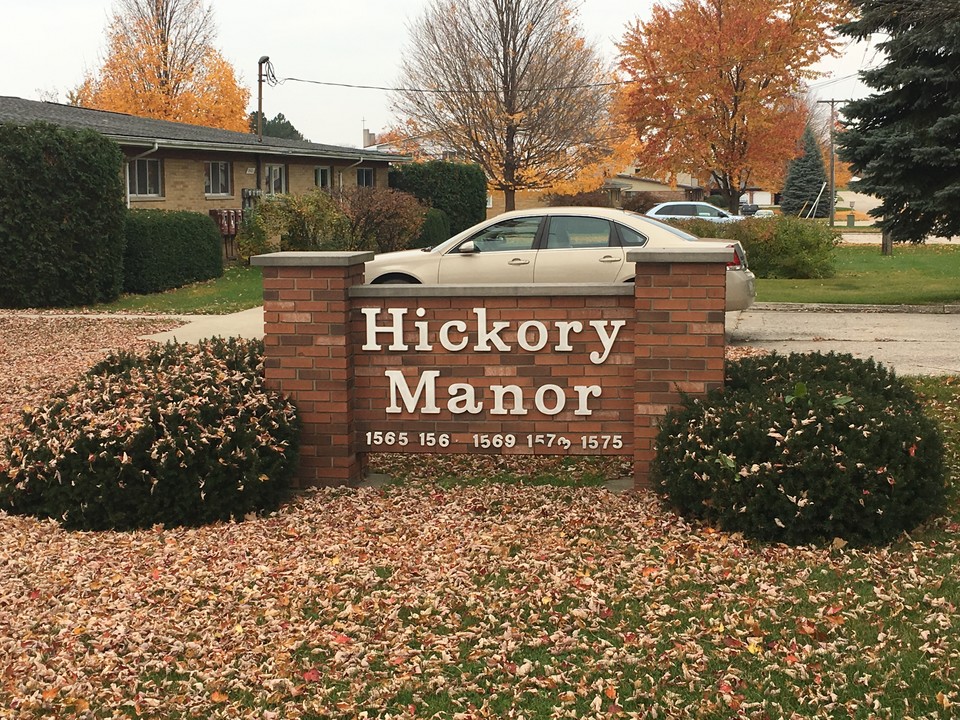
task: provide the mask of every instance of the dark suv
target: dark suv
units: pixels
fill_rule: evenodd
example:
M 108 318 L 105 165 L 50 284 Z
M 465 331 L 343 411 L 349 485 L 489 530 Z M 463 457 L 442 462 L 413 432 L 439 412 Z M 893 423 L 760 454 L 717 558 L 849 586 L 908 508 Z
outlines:
M 756 214 L 759 209 L 758 204 L 741 203 L 739 207 L 739 214 L 745 216 L 751 216 Z

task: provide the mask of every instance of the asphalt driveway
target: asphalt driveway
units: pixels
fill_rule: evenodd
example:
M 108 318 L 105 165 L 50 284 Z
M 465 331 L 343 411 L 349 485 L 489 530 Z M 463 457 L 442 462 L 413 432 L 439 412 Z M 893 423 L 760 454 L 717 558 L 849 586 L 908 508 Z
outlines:
M 783 353 L 796 352 L 845 352 L 864 359 L 872 357 L 902 375 L 960 375 L 960 306 L 948 306 L 913 308 L 895 308 L 871 306 L 833 306 L 766 304 L 761 303 L 746 311 L 727 314 L 728 344 L 735 346 L 749 346 Z

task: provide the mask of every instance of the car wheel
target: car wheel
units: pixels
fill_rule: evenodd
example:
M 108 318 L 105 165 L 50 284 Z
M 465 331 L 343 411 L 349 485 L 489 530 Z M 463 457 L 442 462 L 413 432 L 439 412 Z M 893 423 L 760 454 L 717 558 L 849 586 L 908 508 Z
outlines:
M 412 278 L 401 276 L 391 276 L 383 279 L 379 279 L 374 282 L 374 284 L 421 284 Z

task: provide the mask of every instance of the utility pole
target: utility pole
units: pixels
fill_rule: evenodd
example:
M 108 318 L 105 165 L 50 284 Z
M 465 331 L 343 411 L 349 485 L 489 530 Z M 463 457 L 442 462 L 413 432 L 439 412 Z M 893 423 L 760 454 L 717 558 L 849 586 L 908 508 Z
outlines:
M 269 62 L 269 56 L 262 56 L 258 61 L 258 99 L 257 126 L 258 142 L 262 142 L 263 108 L 263 68 L 265 64 Z
M 829 219 L 829 227 L 835 226 L 835 195 L 836 191 L 835 184 L 835 126 L 836 122 L 835 107 L 837 103 L 847 102 L 843 100 L 832 99 L 828 100 L 817 100 L 818 104 L 830 104 L 830 124 L 829 128 L 830 150 L 829 193 L 829 206 L 830 210 Z

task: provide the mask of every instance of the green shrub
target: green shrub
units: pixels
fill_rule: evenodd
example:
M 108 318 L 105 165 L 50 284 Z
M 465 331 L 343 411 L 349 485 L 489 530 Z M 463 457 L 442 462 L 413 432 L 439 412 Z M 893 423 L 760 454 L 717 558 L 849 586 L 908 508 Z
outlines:
M 687 220 L 671 223 L 699 237 L 713 237 L 736 240 L 745 248 L 751 270 L 760 278 L 778 278 L 799 279 L 832 277 L 835 273 L 833 250 L 839 242 L 839 231 L 817 222 L 786 216 L 769 218 L 751 218 L 729 223 L 716 223 L 705 220 Z
M 926 415 L 915 393 L 884 366 L 843 355 L 816 353 L 746 359 L 728 365 L 726 387 L 700 399 L 689 398 L 665 416 L 658 435 L 655 474 L 661 490 L 679 512 L 758 539 L 797 544 L 842 538 L 854 544 L 883 543 L 911 530 L 943 508 L 945 486 L 943 447 L 937 426 Z
M 272 243 L 262 220 L 258 217 L 256 208 L 245 212 L 237 233 L 237 240 L 238 256 L 246 262 L 252 256 L 279 251 L 279 243 Z
M 480 166 L 436 160 L 422 163 L 411 163 L 398 166 L 390 171 L 389 182 L 390 187 L 410 193 L 427 205 L 444 211 L 449 219 L 451 234 L 456 234 L 486 218 L 487 183 L 485 175 Z
M 91 369 L 76 386 L 52 397 L 42 408 L 26 409 L 20 425 L 2 441 L 4 463 L 0 463 L 0 507 L 11 512 L 55 519 L 66 527 L 95 530 L 141 528 L 156 525 L 194 525 L 244 516 L 277 507 L 295 469 L 298 434 L 296 411 L 289 401 L 263 388 L 262 342 L 214 339 L 196 346 L 169 344 L 140 357 L 127 353 L 114 354 Z
M 129 213 L 126 225 L 126 250 L 124 260 L 124 292 L 149 294 L 183 286 L 190 283 L 219 277 L 223 275 L 222 238 L 216 224 L 210 216 L 195 212 L 151 210 L 136 210 Z
M 433 247 L 443 242 L 451 237 L 450 226 L 446 213 L 436 208 L 428 208 L 418 237 L 410 243 L 409 248 L 426 248 Z
M 245 213 L 245 218 L 238 234 L 238 248 L 241 257 L 245 259 L 260 253 L 282 251 L 323 251 L 359 249 L 351 231 L 349 219 L 328 191 L 317 188 L 304 193 L 271 195 L 264 197 L 252 211 Z
M 0 307 L 39 307 L 84 305 L 117 299 L 122 287 L 125 207 L 122 180 L 122 155 L 117 144 L 92 131 L 67 129 L 48 124 L 38 123 L 21 127 L 10 124 L 0 124 L 0 247 L 4 262 L 0 265 Z

